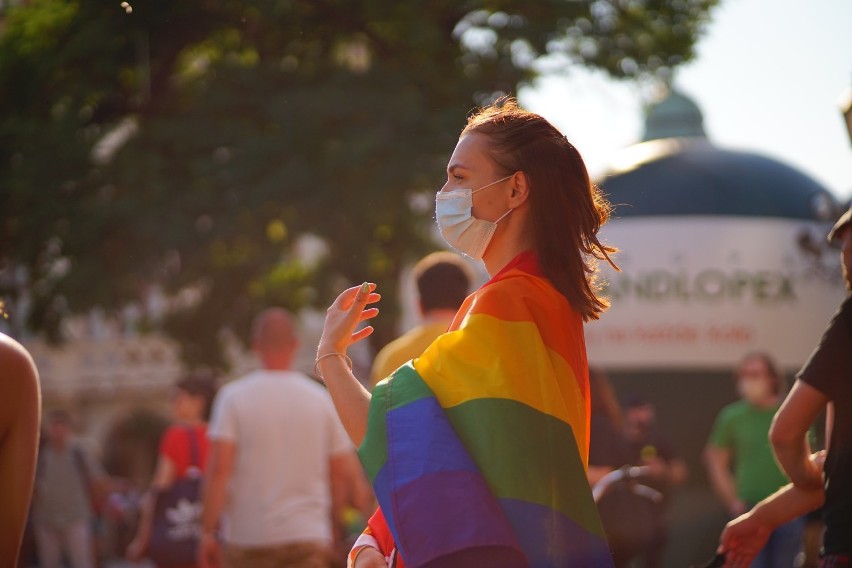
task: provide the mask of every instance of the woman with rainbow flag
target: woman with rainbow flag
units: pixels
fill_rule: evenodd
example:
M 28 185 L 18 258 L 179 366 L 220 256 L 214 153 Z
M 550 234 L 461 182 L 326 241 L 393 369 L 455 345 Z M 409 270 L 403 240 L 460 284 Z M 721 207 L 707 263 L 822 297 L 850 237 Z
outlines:
M 314 368 L 327 385 L 344 426 L 356 445 L 381 507 L 349 557 L 351 567 L 406 566 L 410 568 L 500 567 L 612 567 L 612 562 L 586 476 L 588 452 L 590 399 L 583 322 L 598 317 L 608 304 L 595 290 L 596 263 L 616 250 L 599 242 L 596 234 L 609 215 L 609 205 L 591 182 L 578 150 L 544 118 L 519 108 L 513 98 L 506 98 L 470 116 L 447 167 L 448 179 L 436 197 L 436 218 L 443 237 L 460 252 L 483 261 L 491 279 L 464 302 L 450 328 L 419 357 L 399 368 L 370 394 L 352 374 L 347 347 L 373 333 L 370 325 L 357 330 L 359 323 L 377 316 L 380 296 L 371 282 L 344 291 L 329 309 Z

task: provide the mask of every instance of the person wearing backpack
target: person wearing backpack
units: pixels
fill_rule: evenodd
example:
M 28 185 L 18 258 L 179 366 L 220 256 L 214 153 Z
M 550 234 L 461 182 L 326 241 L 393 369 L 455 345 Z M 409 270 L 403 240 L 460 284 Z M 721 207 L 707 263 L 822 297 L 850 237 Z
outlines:
M 154 475 L 149 490 L 142 499 L 140 519 L 136 535 L 127 548 L 126 557 L 135 562 L 149 556 L 159 568 L 172 567 L 190 568 L 195 566 L 194 557 L 200 531 L 200 479 L 208 456 L 207 422 L 216 389 L 215 376 L 205 371 L 195 371 L 181 378 L 175 385 L 172 398 L 174 423 L 163 434 Z

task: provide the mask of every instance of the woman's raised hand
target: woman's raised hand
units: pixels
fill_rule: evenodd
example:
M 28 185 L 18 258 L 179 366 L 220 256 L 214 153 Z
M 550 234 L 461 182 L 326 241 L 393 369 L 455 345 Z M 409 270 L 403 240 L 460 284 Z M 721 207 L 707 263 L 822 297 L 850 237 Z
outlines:
M 350 288 L 342 292 L 328 309 L 322 334 L 317 351 L 318 356 L 333 353 L 345 354 L 347 349 L 350 345 L 367 337 L 372 333 L 374 328 L 368 325 L 356 331 L 357 325 L 376 316 L 379 311 L 376 307 L 367 308 L 367 304 L 377 303 L 381 298 L 380 294 L 374 293 L 376 284 L 366 282 L 360 286 Z

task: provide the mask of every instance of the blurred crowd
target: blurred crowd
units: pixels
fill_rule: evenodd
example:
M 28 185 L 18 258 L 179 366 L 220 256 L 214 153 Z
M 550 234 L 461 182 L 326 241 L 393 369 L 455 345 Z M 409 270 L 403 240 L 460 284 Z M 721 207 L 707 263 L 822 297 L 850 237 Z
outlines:
M 210 371 L 192 371 L 176 380 L 173 391 L 171 424 L 161 436 L 150 485 L 143 487 L 108 473 L 91 449 L 74 436 L 75 417 L 65 409 L 53 409 L 44 416 L 31 503 L 18 566 L 22 568 L 91 568 L 97 566 L 211 567 L 216 566 L 343 566 L 377 503 L 323 383 L 291 368 L 299 342 L 295 319 L 283 309 L 271 308 L 257 315 L 251 334 L 259 368 L 223 386 Z M 667 514 L 675 489 L 686 481 L 689 469 L 666 431 L 656 420 L 656 405 L 636 392 L 617 394 L 604 371 L 592 368 L 589 379 L 593 402 L 588 475 L 616 566 L 662 567 L 668 539 Z M 796 490 L 773 453 L 772 424 L 790 389 L 770 353 L 746 353 L 732 375 L 738 399 L 718 411 L 704 451 L 707 479 L 736 529 L 780 492 Z M 421 323 L 376 354 L 370 387 L 406 360 L 417 357 L 449 324 L 475 280 L 467 264 L 454 254 L 436 253 L 425 258 L 413 269 L 419 296 Z M 762 548 L 749 565 L 759 567 L 816 566 L 823 524 L 812 512 L 765 524 Z M 840 224 L 847 234 L 851 213 Z

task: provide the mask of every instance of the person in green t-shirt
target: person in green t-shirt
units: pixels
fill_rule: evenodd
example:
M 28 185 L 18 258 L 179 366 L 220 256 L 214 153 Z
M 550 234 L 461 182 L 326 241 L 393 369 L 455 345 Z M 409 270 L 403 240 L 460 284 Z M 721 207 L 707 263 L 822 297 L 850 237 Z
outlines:
M 739 516 L 786 484 L 788 480 L 775 461 L 768 435 L 773 418 L 782 401 L 784 380 L 772 358 L 764 353 L 750 353 L 739 363 L 735 377 L 737 390 L 741 399 L 723 408 L 717 416 L 705 453 L 708 474 L 714 489 L 732 518 Z M 804 519 L 797 519 L 776 529 L 761 553 L 751 564 L 752 568 L 790 568 L 801 548 Z

